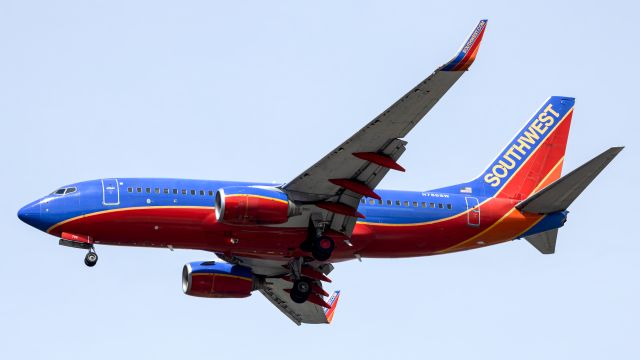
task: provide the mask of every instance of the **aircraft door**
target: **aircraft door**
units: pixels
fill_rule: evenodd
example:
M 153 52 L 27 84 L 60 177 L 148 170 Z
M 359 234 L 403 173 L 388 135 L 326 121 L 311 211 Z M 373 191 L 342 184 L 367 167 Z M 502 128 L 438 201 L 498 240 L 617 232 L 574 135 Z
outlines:
M 480 211 L 479 202 L 477 198 L 473 197 L 465 197 L 468 213 L 467 214 L 468 221 L 468 225 L 474 227 L 478 227 L 480 224 Z
M 119 205 L 120 201 L 119 200 L 119 185 L 117 179 L 102 179 L 103 201 L 103 205 L 112 206 Z

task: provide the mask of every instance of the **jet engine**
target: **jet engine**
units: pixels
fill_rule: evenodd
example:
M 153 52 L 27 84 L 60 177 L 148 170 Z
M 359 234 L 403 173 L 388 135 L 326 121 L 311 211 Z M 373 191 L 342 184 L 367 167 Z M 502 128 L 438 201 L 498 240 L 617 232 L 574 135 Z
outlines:
M 252 291 L 256 289 L 258 282 L 250 269 L 243 266 L 224 263 L 218 263 L 211 261 L 204 262 L 194 262 L 184 265 L 182 273 L 182 286 L 185 294 L 193 296 L 213 298 L 242 298 L 250 296 Z
M 233 225 L 272 225 L 286 223 L 290 217 L 298 215 L 302 212 L 293 202 L 291 202 L 286 194 L 278 188 L 262 186 L 234 186 L 219 189 L 216 194 L 215 201 L 215 213 L 217 221 Z

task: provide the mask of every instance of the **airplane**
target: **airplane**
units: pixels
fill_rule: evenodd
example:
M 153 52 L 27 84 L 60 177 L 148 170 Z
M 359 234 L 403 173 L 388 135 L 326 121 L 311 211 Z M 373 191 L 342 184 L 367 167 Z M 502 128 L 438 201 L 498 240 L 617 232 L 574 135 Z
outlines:
M 60 245 L 87 250 L 84 263 L 91 268 L 98 261 L 95 245 L 110 245 L 203 250 L 215 254 L 218 259 L 187 263 L 182 270 L 182 286 L 185 294 L 211 298 L 245 298 L 257 290 L 296 324 L 328 324 L 333 319 L 340 292 L 335 292 L 330 298 L 324 287 L 335 263 L 362 258 L 398 258 L 437 255 L 480 248 L 524 238 L 543 254 L 554 254 L 558 231 L 566 222 L 570 205 L 624 147 L 612 147 L 562 177 L 562 170 L 575 99 L 557 95 L 548 98 L 481 174 L 471 181 L 425 191 L 404 191 L 375 189 L 390 170 L 406 171 L 397 161 L 405 151 L 407 134 L 474 63 L 488 20 L 481 20 L 453 59 L 443 65 L 352 136 L 289 182 L 279 184 L 227 181 L 152 178 L 105 178 L 66 185 L 20 209 L 17 216 L 25 223 L 58 238 Z

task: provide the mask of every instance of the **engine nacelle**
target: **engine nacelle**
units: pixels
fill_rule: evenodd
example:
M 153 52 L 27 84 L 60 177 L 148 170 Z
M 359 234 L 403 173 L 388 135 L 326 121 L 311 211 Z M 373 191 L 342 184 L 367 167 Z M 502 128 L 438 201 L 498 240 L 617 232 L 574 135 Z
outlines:
M 256 289 L 256 280 L 251 270 L 247 267 L 225 263 L 218 263 L 211 261 L 204 262 L 194 262 L 184 265 L 182 273 L 182 286 L 185 294 L 193 296 L 213 298 L 241 298 L 250 296 L 252 291 Z
M 215 202 L 216 221 L 234 225 L 273 225 L 286 223 L 291 216 L 299 215 L 300 211 L 284 192 L 274 187 L 240 186 L 220 188 L 216 193 Z

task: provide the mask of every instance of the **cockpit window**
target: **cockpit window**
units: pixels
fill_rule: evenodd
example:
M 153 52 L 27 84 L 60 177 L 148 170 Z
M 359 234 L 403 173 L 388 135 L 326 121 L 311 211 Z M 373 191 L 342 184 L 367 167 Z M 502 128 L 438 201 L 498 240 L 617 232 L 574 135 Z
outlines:
M 76 192 L 78 188 L 74 187 L 68 187 L 66 188 L 61 188 L 56 190 L 51 194 L 58 195 L 64 195 Z

